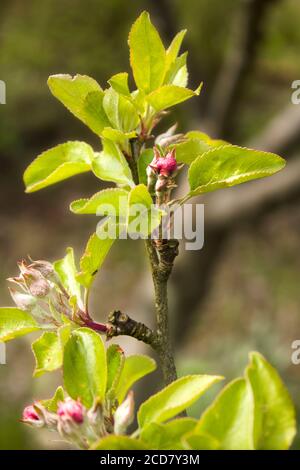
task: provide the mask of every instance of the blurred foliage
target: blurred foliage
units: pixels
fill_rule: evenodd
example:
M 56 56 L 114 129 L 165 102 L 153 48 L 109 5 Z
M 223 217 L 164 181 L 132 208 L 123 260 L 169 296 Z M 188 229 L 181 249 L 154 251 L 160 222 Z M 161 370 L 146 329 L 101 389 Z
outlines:
M 91 176 L 76 177 L 66 184 L 37 195 L 24 196 L 21 176 L 28 163 L 43 150 L 68 139 L 86 140 L 97 147 L 98 140 L 51 96 L 46 84 L 47 76 L 56 73 L 80 73 L 93 76 L 103 85 L 112 74 L 129 69 L 128 49 L 126 42 L 130 25 L 143 9 L 147 9 L 162 33 L 166 45 L 170 41 L 170 35 L 183 28 L 189 29 L 183 46 L 189 51 L 190 86 L 203 80 L 205 85 L 201 97 L 192 103 L 180 107 L 175 116 L 183 130 L 199 122 L 199 113 L 206 107 L 225 54 L 230 48 L 232 40 L 231 30 L 242 2 L 237 0 L 193 0 L 179 1 L 133 0 L 129 2 L 94 0 L 0 0 L 0 79 L 7 82 L 7 104 L 0 107 L 0 152 L 1 172 L 0 229 L 1 305 L 9 303 L 5 278 L 14 273 L 16 260 L 29 253 L 35 258 L 61 258 L 67 245 L 74 245 L 79 253 L 94 223 L 93 218 L 82 219 L 68 213 L 68 202 L 81 196 L 90 195 L 98 189 L 96 180 Z M 251 226 L 247 233 L 239 232 L 231 242 L 213 281 L 213 289 L 197 325 L 189 325 L 194 331 L 179 358 L 182 372 L 201 372 L 223 374 L 229 379 L 241 372 L 249 349 L 259 350 L 277 367 L 286 380 L 300 409 L 299 388 L 300 366 L 292 366 L 290 360 L 290 343 L 300 331 L 298 287 L 299 279 L 299 216 L 296 208 L 287 216 L 284 212 L 269 220 L 259 233 Z M 235 121 L 233 132 L 236 143 L 242 142 L 259 131 L 290 100 L 291 82 L 300 77 L 300 31 L 299 27 L 300 7 L 299 0 L 281 0 L 276 3 L 265 25 L 266 39 L 260 49 L 253 73 L 248 79 Z M 33 384 L 29 376 L 34 362 L 25 339 L 8 348 L 8 366 L 1 366 L 0 413 L 0 448 L 21 448 L 59 447 L 59 443 L 49 444 L 49 440 L 36 442 L 30 430 L 24 429 L 17 421 L 22 405 L 37 397 L 50 395 L 48 388 L 55 389 L 55 375 L 46 383 L 38 379 Z M 143 268 L 142 247 L 131 242 L 119 242 L 98 280 L 92 302 L 97 309 L 101 298 L 101 314 L 114 307 L 125 308 L 135 294 L 133 286 Z

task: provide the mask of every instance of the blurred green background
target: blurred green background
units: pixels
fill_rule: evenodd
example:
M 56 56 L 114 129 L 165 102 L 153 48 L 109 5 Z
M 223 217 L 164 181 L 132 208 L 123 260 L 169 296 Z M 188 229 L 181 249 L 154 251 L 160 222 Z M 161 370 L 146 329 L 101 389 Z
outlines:
M 85 140 L 97 148 L 98 139 L 51 96 L 45 81 L 50 74 L 63 73 L 92 75 L 103 87 L 111 74 L 129 70 L 127 39 L 130 26 L 143 9 L 147 9 L 167 45 L 178 30 L 188 28 L 184 46 L 189 52 L 190 87 L 204 81 L 202 96 L 175 109 L 165 125 L 178 120 L 180 131 L 199 128 L 238 144 L 249 144 L 279 152 L 290 161 L 285 171 L 270 182 L 247 183 L 242 194 L 238 188 L 222 191 L 206 201 L 206 238 L 203 250 L 198 253 L 181 251 L 170 294 L 174 342 L 180 373 L 218 373 L 230 379 L 241 374 L 250 350 L 259 350 L 281 372 L 300 413 L 300 367 L 291 363 L 291 343 L 300 337 L 300 213 L 299 206 L 300 171 L 298 162 L 300 155 L 300 106 L 291 105 L 291 83 L 300 78 L 300 0 L 132 0 L 128 2 L 120 0 L 0 0 L 0 78 L 7 84 L 7 105 L 0 105 L 0 171 L 1 185 L 0 214 L 0 283 L 1 305 L 11 305 L 5 278 L 17 273 L 16 262 L 29 254 L 32 258 L 53 260 L 62 257 L 67 246 L 74 246 L 78 257 L 95 225 L 95 218 L 74 215 L 68 212 L 68 204 L 75 199 L 91 195 L 99 189 L 99 182 L 91 175 L 79 176 L 40 192 L 25 196 L 21 175 L 31 160 L 42 151 L 66 140 Z M 31 379 L 34 364 L 29 336 L 7 344 L 7 365 L 0 366 L 0 449 L 55 449 L 64 446 L 51 435 L 26 428 L 18 422 L 23 406 L 35 399 L 50 396 L 61 378 L 59 373 Z M 94 314 L 100 321 L 112 309 L 122 309 L 143 320 L 152 313 L 149 304 L 151 289 L 147 275 L 142 242 L 117 242 L 97 279 L 92 300 Z M 125 340 L 125 346 L 131 353 L 141 347 L 135 341 Z M 145 379 L 139 392 L 140 399 L 154 381 Z M 197 407 L 191 411 L 197 416 L 201 409 Z M 300 448 L 299 437 L 294 446 Z M 157 373 L 156 386 L 161 382 Z M 233 217 L 231 211 L 239 204 L 236 210 Z

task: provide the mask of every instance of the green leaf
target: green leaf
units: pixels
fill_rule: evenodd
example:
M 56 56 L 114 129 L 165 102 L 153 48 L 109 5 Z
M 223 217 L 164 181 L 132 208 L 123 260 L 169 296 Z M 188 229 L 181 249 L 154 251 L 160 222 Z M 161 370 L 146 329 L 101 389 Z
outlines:
M 188 54 L 186 51 L 185 53 L 178 57 L 170 67 L 167 73 L 166 74 L 165 80 L 165 84 L 170 84 L 175 85 L 181 87 L 186 87 L 188 82 L 188 81 L 187 58 Z
M 85 124 L 94 132 L 98 135 L 101 136 L 104 128 L 110 125 L 110 123 L 104 110 L 103 105 L 104 92 L 100 91 L 91 91 L 86 97 L 83 104 L 82 111 L 82 119 Z
M 231 382 L 222 390 L 213 403 L 203 414 L 195 430 L 195 434 L 201 433 L 208 434 L 219 442 L 220 449 L 231 450 L 249 450 L 254 449 L 253 434 L 253 414 L 254 408 L 253 397 L 251 389 L 244 379 L 240 378 Z
M 148 165 L 152 162 L 154 156 L 153 149 L 148 148 L 150 149 L 145 149 L 141 154 L 138 160 L 138 167 L 139 179 L 140 183 L 141 183 L 147 186 L 147 178 L 146 169 Z
M 38 325 L 34 319 L 26 312 L 17 308 L 9 307 L 0 307 L 0 341 L 4 342 L 27 334 L 40 329 Z
M 190 197 L 207 192 L 239 184 L 251 180 L 261 178 L 272 175 L 282 169 L 285 165 L 285 160 L 275 154 L 228 145 L 228 146 L 219 147 L 209 151 L 194 160 L 190 167 L 188 176 L 191 190 Z
M 119 110 L 119 95 L 113 88 L 109 88 L 109 89 L 105 91 L 105 94 L 103 100 L 103 106 L 107 116 L 113 128 L 120 129 Z
M 259 450 L 285 450 L 289 448 L 292 443 L 296 433 L 296 428 L 295 409 L 289 393 L 277 372 L 266 360 L 263 356 L 258 353 L 254 352 L 250 354 L 250 363 L 246 370 L 246 378 L 251 386 L 254 398 L 255 405 L 254 410 L 254 434 L 255 448 Z
M 197 375 L 190 375 L 179 379 L 172 383 L 156 394 L 152 396 L 142 404 L 138 412 L 138 422 L 141 429 L 153 422 L 159 423 L 167 420 L 173 417 L 190 406 L 204 394 L 206 390 L 223 378 L 219 376 Z
M 125 360 L 123 369 L 121 373 L 120 379 L 116 389 L 116 396 L 120 404 L 121 403 L 132 386 L 136 382 L 146 375 L 150 373 L 156 369 L 156 364 L 154 360 L 147 356 L 141 355 L 131 355 L 133 356 L 126 357 Z
M 156 111 L 161 111 L 175 105 L 185 101 L 191 97 L 199 95 L 201 90 L 202 85 L 200 85 L 198 89 L 194 91 L 180 86 L 174 85 L 163 85 L 163 86 L 154 91 L 147 96 L 147 100 Z
M 188 418 L 180 418 L 182 419 L 177 419 L 165 424 L 152 423 L 148 426 L 142 429 L 141 435 L 141 439 L 152 449 L 157 450 L 183 450 L 185 447 L 182 441 L 182 439 L 186 433 L 191 433 L 195 427 L 197 423 L 196 419 Z
M 166 62 L 166 53 L 158 32 L 152 24 L 148 12 L 143 12 L 133 25 L 129 35 L 130 61 L 134 77 L 137 87 L 147 93 L 149 93 L 157 88 L 159 88 L 163 82 L 165 74 Z
M 108 181 L 112 181 L 118 184 L 128 185 L 132 187 L 134 185 L 131 172 L 127 162 L 124 156 L 118 147 L 115 143 L 107 139 L 102 139 L 103 145 L 103 151 L 95 154 L 96 157 L 92 164 L 93 171 L 97 177 L 103 180 Z
M 70 112 L 82 121 L 93 130 L 97 134 L 101 133 L 101 128 L 109 125 L 105 114 L 102 105 L 103 96 L 104 94 L 99 84 L 93 79 L 84 75 L 77 75 L 73 77 L 69 75 L 54 75 L 49 77 L 48 81 L 48 85 L 52 93 L 57 99 L 63 103 Z
M 185 138 L 189 139 L 173 146 L 176 150 L 176 157 L 177 161 L 190 165 L 196 158 L 202 155 L 208 151 L 217 147 L 228 145 L 225 141 L 212 139 L 208 136 L 206 134 L 195 131 L 193 131 L 186 134 Z
M 105 395 L 107 376 L 106 354 L 103 342 L 100 336 L 89 328 L 79 328 L 73 332 L 71 337 L 67 343 L 64 350 L 63 371 L 65 387 L 70 396 L 74 399 L 80 399 L 85 406 L 90 408 L 96 398 L 103 400 Z
M 211 436 L 206 434 L 196 434 L 192 432 L 184 437 L 183 440 L 186 444 L 185 448 L 192 450 L 217 450 L 219 449 L 219 445 L 218 441 Z
M 27 193 L 36 191 L 78 174 L 90 171 L 91 167 L 91 163 L 94 157 L 94 153 L 91 147 L 87 143 L 74 141 L 61 144 L 53 148 L 42 153 L 29 165 L 24 174 L 24 181 Z
M 105 437 L 91 447 L 90 450 L 147 450 L 147 447 L 141 441 L 127 436 L 118 435 L 111 435 L 106 437 Z
M 93 281 L 94 277 L 97 273 L 105 259 L 114 241 L 114 240 L 110 238 L 100 239 L 95 232 L 90 238 L 88 242 L 84 253 L 80 261 L 80 265 L 81 271 L 77 274 L 76 278 L 81 284 L 87 288 L 89 288 Z
M 182 43 L 183 40 L 187 31 L 186 28 L 185 30 L 181 30 L 173 39 L 169 47 L 166 52 L 166 56 L 167 70 L 167 72 L 171 64 L 173 64 L 178 56 Z
M 32 343 L 32 350 L 34 354 L 36 362 L 36 366 L 33 375 L 34 377 L 38 377 L 42 375 L 46 372 L 50 372 L 55 370 L 61 367 L 63 360 L 63 350 L 66 340 L 70 333 L 70 327 L 71 326 L 68 325 L 61 327 L 65 330 L 67 327 L 68 335 L 58 332 L 44 332 L 37 340 Z M 62 342 L 62 336 L 65 339 Z
M 130 191 L 128 199 L 128 214 L 127 227 L 128 233 L 135 234 L 139 234 L 143 237 L 147 237 L 151 233 L 159 226 L 162 216 L 162 212 L 154 206 L 151 196 L 146 186 L 142 184 L 139 184 Z
M 128 85 L 128 73 L 124 72 L 125 73 L 119 73 L 112 76 L 108 82 L 113 89 L 117 92 L 126 96 L 130 97 L 130 91 Z
M 54 268 L 58 275 L 60 279 L 63 286 L 71 297 L 75 297 L 77 301 L 78 306 L 82 308 L 81 289 L 80 283 L 76 280 L 77 270 L 75 263 L 73 248 L 68 247 L 66 256 L 63 259 L 59 260 L 54 263 Z
M 112 127 L 105 127 L 102 132 L 103 139 L 104 138 L 112 141 L 115 143 L 125 147 L 128 142 L 129 139 L 135 138 L 137 134 L 136 133 L 135 131 L 128 132 L 124 132 L 120 130 L 111 128 Z
M 117 215 L 121 214 L 126 215 L 127 208 L 128 192 L 120 188 L 109 188 L 101 191 L 95 194 L 89 199 L 80 199 L 72 202 L 70 206 L 71 211 L 76 214 L 88 214 L 107 215 L 111 213 Z M 110 211 L 110 206 L 113 211 Z
M 63 388 L 60 386 L 59 386 L 56 391 L 53 397 L 53 398 L 46 400 L 42 400 L 42 404 L 45 406 L 48 411 L 55 413 L 57 412 L 57 410 L 59 402 L 60 402 L 64 401 L 65 397 L 65 394 Z
M 123 97 L 123 96 L 119 95 L 119 117 L 120 129 L 124 131 L 125 133 L 129 133 L 135 130 L 140 123 L 140 119 L 138 114 L 136 108 L 129 99 Z
M 131 132 L 136 129 L 136 128 L 139 123 L 139 117 L 135 107 L 128 98 L 121 95 L 112 88 L 105 91 L 105 95 L 103 101 L 103 106 L 111 124 L 115 129 L 122 131 L 125 133 Z
M 120 378 L 124 365 L 125 360 L 124 351 L 120 347 L 120 346 L 116 344 L 111 344 L 107 350 L 107 394 L 114 397 L 116 388 Z

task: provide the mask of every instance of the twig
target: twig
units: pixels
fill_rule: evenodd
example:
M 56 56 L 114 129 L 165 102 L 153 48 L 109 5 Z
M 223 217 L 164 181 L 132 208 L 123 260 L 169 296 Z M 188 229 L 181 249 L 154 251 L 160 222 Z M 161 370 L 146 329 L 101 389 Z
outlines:
M 124 335 L 130 336 L 138 340 L 150 345 L 156 350 L 157 344 L 157 338 L 155 332 L 148 327 L 144 324 L 136 321 L 131 318 L 126 314 L 119 311 L 114 311 L 110 313 L 108 319 L 106 337 L 110 339 L 117 336 Z

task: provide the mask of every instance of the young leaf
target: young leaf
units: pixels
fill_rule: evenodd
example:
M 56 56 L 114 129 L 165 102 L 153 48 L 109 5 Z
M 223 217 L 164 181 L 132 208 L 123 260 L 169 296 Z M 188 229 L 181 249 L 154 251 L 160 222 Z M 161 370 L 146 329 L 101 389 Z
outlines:
M 98 135 L 101 133 L 101 129 L 109 124 L 103 109 L 102 103 L 104 94 L 99 84 L 93 79 L 84 75 L 77 75 L 73 77 L 69 75 L 54 75 L 49 77 L 48 81 L 48 85 L 53 95 L 66 106 L 69 111 L 87 125 Z
M 100 239 L 95 232 L 90 238 L 88 242 L 84 253 L 80 261 L 80 265 L 81 271 L 77 274 L 76 278 L 80 284 L 87 288 L 89 288 L 93 281 L 94 277 L 98 271 L 107 255 L 114 241 L 114 240 L 110 238 Z
M 91 147 L 87 143 L 74 141 L 61 144 L 53 148 L 42 153 L 29 165 L 24 174 L 24 181 L 27 193 L 33 192 L 51 185 L 75 175 L 89 171 L 91 168 L 91 163 L 94 157 L 94 153 Z
M 128 73 L 124 72 L 125 73 L 119 73 L 112 76 L 108 81 L 108 82 L 113 89 L 117 92 L 126 96 L 130 97 L 130 91 L 128 85 Z
M 174 148 L 176 148 L 176 161 L 184 163 L 190 165 L 196 158 L 202 155 L 208 151 L 217 147 L 228 145 L 225 141 L 212 139 L 204 133 L 193 131 L 188 133 L 184 136 L 189 139 L 174 145 Z
M 63 355 L 63 351 L 61 346 L 60 339 L 56 332 L 44 332 L 42 336 L 32 343 L 32 348 L 36 361 L 36 365 L 35 370 L 33 376 L 38 377 L 45 373 L 58 369 L 62 365 Z
M 207 192 L 239 184 L 251 180 L 261 178 L 272 175 L 282 169 L 285 165 L 285 160 L 275 154 L 243 148 L 236 146 L 226 145 L 228 146 L 218 147 L 205 153 L 199 157 L 191 164 L 188 175 L 191 191 L 189 196 L 193 196 Z
M 175 85 L 164 85 L 157 89 L 147 96 L 147 100 L 156 111 L 161 111 L 175 105 L 185 101 L 194 96 L 198 96 L 200 93 L 202 87 L 202 83 L 195 91 Z
M 70 325 L 66 324 L 58 329 L 56 332 L 44 332 L 37 340 L 32 343 L 32 350 L 34 354 L 36 362 L 36 366 L 33 375 L 34 377 L 38 377 L 42 375 L 46 372 L 54 371 L 62 366 L 63 358 L 63 353 L 64 347 L 69 338 L 71 331 Z
M 165 421 L 171 418 L 190 406 L 204 394 L 206 390 L 223 378 L 219 376 L 197 375 L 190 375 L 179 379 L 172 383 L 156 394 L 152 396 L 142 404 L 138 412 L 138 422 L 141 429 L 153 422 L 160 423 Z
M 0 341 L 4 342 L 27 334 L 40 329 L 38 325 L 34 319 L 26 312 L 17 308 L 9 307 L 2 307 L 0 310 Z
M 169 47 L 166 52 L 166 62 L 167 66 L 166 68 L 168 72 L 168 70 L 171 64 L 173 64 L 178 56 L 182 43 L 183 40 L 187 31 L 186 28 L 185 30 L 181 30 L 173 39 Z
M 105 127 L 102 132 L 102 137 L 109 140 L 114 142 L 115 143 L 120 145 L 121 147 L 125 147 L 128 142 L 128 140 L 136 137 L 137 135 L 135 131 L 128 132 L 124 132 L 120 130 L 116 129 L 114 129 L 111 127 Z
M 106 437 L 105 437 L 91 447 L 90 450 L 147 450 L 148 448 L 141 441 L 127 436 L 117 435 L 111 435 Z
M 211 436 L 207 434 L 197 434 L 193 432 L 183 437 L 183 441 L 185 444 L 184 448 L 186 449 L 193 450 L 218 450 L 219 448 L 219 442 Z
M 116 344 L 111 344 L 107 350 L 107 391 L 106 393 L 110 395 L 115 396 L 115 390 L 119 381 L 124 365 L 125 360 L 124 351 Z
M 175 450 L 181 450 L 185 449 L 184 443 L 182 441 L 183 437 L 187 434 L 192 432 L 198 422 L 194 419 L 190 418 L 182 418 L 180 419 L 176 419 L 166 424 L 151 423 L 150 425 L 142 429 L 141 435 L 141 439 L 150 447 L 155 450 L 166 450 L 170 449 Z
M 77 272 L 74 256 L 73 248 L 68 248 L 66 256 L 62 259 L 55 262 L 54 267 L 61 281 L 63 286 L 71 297 L 75 297 L 77 301 L 78 306 L 82 307 L 81 288 L 79 283 L 76 278 Z
M 91 407 L 95 398 L 104 399 L 106 387 L 107 375 L 106 355 L 103 342 L 100 336 L 89 328 L 79 328 L 73 332 L 71 337 L 67 343 L 64 350 L 63 371 L 65 387 L 70 396 L 74 399 L 80 399 L 87 408 Z
M 253 420 L 254 406 L 253 397 L 251 389 L 244 379 L 240 378 L 231 382 L 222 390 L 213 403 L 203 414 L 195 430 L 195 434 L 208 434 L 219 442 L 219 448 L 227 450 L 249 450 L 254 449 L 253 434 Z
M 103 100 L 103 106 L 106 114 L 113 128 L 120 129 L 119 110 L 119 95 L 112 87 L 105 91 L 105 94 Z
M 160 210 L 154 206 L 151 196 L 146 186 L 142 184 L 139 184 L 130 191 L 128 199 L 128 210 L 127 229 L 129 233 L 140 235 L 145 238 L 159 226 L 162 214 Z
M 101 191 L 95 194 L 89 199 L 80 199 L 75 201 L 71 203 L 70 208 L 71 211 L 76 214 L 88 214 L 107 215 L 110 213 L 109 209 L 111 206 L 112 213 L 119 217 L 122 213 L 125 217 L 127 209 L 128 192 L 120 188 L 109 188 Z
M 255 448 L 259 450 L 285 450 L 289 448 L 292 443 L 296 433 L 296 428 L 295 409 L 289 393 L 275 369 L 269 364 L 263 356 L 258 353 L 254 352 L 250 354 L 250 363 L 246 370 L 246 378 L 251 386 L 254 398 L 254 434 Z
M 115 143 L 107 139 L 102 139 L 103 145 L 103 151 L 95 154 L 95 158 L 92 164 L 92 169 L 95 175 L 99 178 L 106 181 L 112 181 L 118 184 L 128 185 L 132 187 L 134 185 L 131 172 L 127 162 L 124 156 L 118 147 Z
M 116 388 L 116 396 L 120 404 L 125 397 L 128 391 L 132 386 L 136 382 L 146 375 L 150 373 L 156 369 L 156 364 L 154 360 L 147 356 L 139 355 L 133 355 L 125 358 L 124 366 L 120 377 L 119 382 Z
M 139 117 L 135 107 L 128 98 L 121 95 L 112 88 L 105 91 L 105 95 L 103 101 L 103 105 L 107 116 L 112 126 L 116 129 L 126 133 L 134 131 L 139 123 Z
M 188 82 L 187 58 L 188 53 L 186 52 L 178 57 L 170 67 L 166 75 L 165 79 L 164 84 L 169 84 L 174 85 L 180 87 L 186 87 Z
M 134 77 L 137 87 L 147 93 L 149 93 L 157 88 L 159 88 L 163 82 L 166 65 L 166 53 L 158 32 L 152 24 L 148 12 L 143 12 L 133 25 L 129 35 L 130 61 Z
M 154 156 L 153 149 L 148 148 L 150 149 L 145 149 L 141 154 L 138 160 L 138 167 L 139 179 L 140 183 L 141 183 L 147 186 L 147 178 L 146 169 L 148 165 L 152 162 Z
M 110 125 L 110 123 L 104 110 L 103 105 L 104 92 L 100 91 L 93 91 L 88 93 L 83 103 L 81 114 L 83 122 L 94 132 L 99 136 L 101 136 L 104 128 Z
M 64 401 L 65 397 L 65 394 L 63 388 L 60 386 L 59 386 L 56 391 L 54 395 L 51 399 L 46 400 L 42 400 L 43 407 L 44 405 L 48 411 L 55 413 L 57 412 L 57 410 L 59 402 L 60 402 Z

